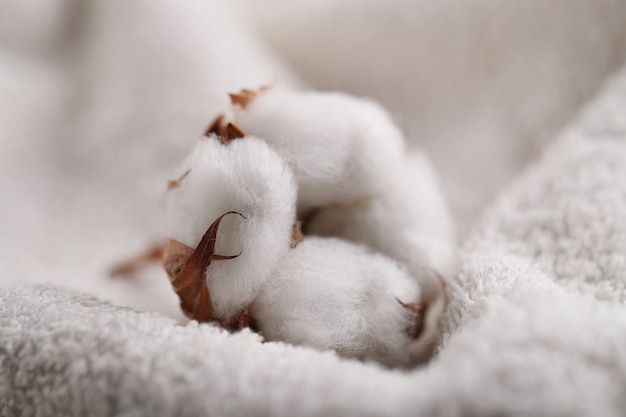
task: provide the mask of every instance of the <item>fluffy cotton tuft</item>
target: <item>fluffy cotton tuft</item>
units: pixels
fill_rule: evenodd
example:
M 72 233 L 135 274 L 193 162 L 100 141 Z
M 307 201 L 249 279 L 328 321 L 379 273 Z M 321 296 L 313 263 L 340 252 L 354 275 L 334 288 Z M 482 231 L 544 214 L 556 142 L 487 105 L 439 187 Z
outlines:
M 387 257 L 374 253 L 362 246 L 331 238 L 307 237 L 302 243 L 288 253 L 279 264 L 277 269 L 257 300 L 250 307 L 250 314 L 257 320 L 259 329 L 266 341 L 281 341 L 323 349 L 333 349 L 344 356 L 377 361 L 392 366 L 410 364 L 413 359 L 408 347 L 414 340 L 416 327 L 421 326 L 421 317 L 401 305 L 399 301 L 407 304 L 420 301 L 421 296 L 419 286 L 406 270 Z
M 234 122 L 247 133 L 263 138 L 293 167 L 299 187 L 298 202 L 298 214 L 307 214 L 311 209 L 332 204 L 349 202 L 378 193 L 384 186 L 383 176 L 405 152 L 404 138 L 400 130 L 395 126 L 387 112 L 373 101 L 356 98 L 342 93 L 294 92 L 273 87 L 261 92 L 243 106 L 235 106 Z
M 226 212 L 216 236 L 215 256 L 206 271 L 207 288 L 199 288 L 202 301 L 210 294 L 213 310 L 210 315 L 210 303 L 198 301 L 196 309 L 190 300 L 198 289 L 181 281 L 199 282 L 189 271 L 197 264 L 206 264 L 190 257 L 177 277 L 185 277 L 173 284 L 183 303 L 182 308 L 201 321 L 215 319 L 229 327 L 233 321 L 243 326 L 243 309 L 267 341 L 281 341 L 335 351 L 344 356 L 377 361 L 390 366 L 410 365 L 428 358 L 438 334 L 437 320 L 446 303 L 442 283 L 430 265 L 449 273 L 453 242 L 451 223 L 431 165 L 420 152 L 407 153 L 402 135 L 378 104 L 337 93 L 298 93 L 272 89 L 260 91 L 246 90 L 230 95 L 235 108 L 233 124 L 222 116 L 208 129 L 209 138 L 201 141 L 181 168 L 169 194 L 169 238 L 192 249 L 211 241 L 218 220 Z M 307 217 L 305 225 L 308 236 L 291 250 L 293 227 L 297 212 Z M 207 251 L 199 248 L 192 256 L 201 256 Z M 241 253 L 236 259 L 222 259 Z
M 378 194 L 351 204 L 338 205 L 318 210 L 306 223 L 306 232 L 323 236 L 336 236 L 367 245 L 371 248 L 406 264 L 413 275 L 424 284 L 424 280 L 430 280 L 429 285 L 438 290 L 439 284 L 424 267 L 432 267 L 446 275 L 452 274 L 454 269 L 454 248 L 455 240 L 453 226 L 433 169 L 428 160 L 420 151 L 414 150 L 402 158 L 385 176 L 385 188 Z
M 250 303 L 258 293 L 277 262 L 290 248 L 291 232 L 295 219 L 295 205 L 297 188 L 292 171 L 274 151 L 264 141 L 251 137 L 235 140 L 225 146 L 214 136 L 200 140 L 190 155 L 178 170 L 180 180 L 167 194 L 167 236 L 194 249 L 211 224 L 220 216 L 229 211 L 235 211 L 244 216 L 231 215 L 224 217 L 217 234 L 215 253 L 222 255 L 241 255 L 234 259 L 213 261 L 205 272 L 216 319 L 230 319 Z

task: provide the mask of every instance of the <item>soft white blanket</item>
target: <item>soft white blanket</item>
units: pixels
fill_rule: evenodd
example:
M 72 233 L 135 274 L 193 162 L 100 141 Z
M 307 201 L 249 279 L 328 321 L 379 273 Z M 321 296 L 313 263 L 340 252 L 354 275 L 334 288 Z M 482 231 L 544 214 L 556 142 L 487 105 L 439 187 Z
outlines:
M 41 1 L 31 3 L 12 1 L 0 4 L 0 303 L 0 415 L 110 415 L 141 416 L 252 415 L 510 415 L 617 416 L 626 413 L 626 74 L 623 69 L 536 158 L 537 151 L 626 58 L 626 4 L 620 1 L 516 1 L 507 6 L 484 0 L 475 8 L 462 2 L 361 2 L 303 2 L 298 7 L 274 0 L 275 15 L 240 0 L 259 31 L 295 71 L 272 55 L 240 11 L 225 2 L 136 1 L 119 3 L 106 2 Z M 264 344 L 252 333 L 229 335 L 209 325 L 184 324 L 164 273 L 155 266 L 128 283 L 106 278 L 108 266 L 159 236 L 159 202 L 164 182 L 194 139 L 227 100 L 225 92 L 272 81 L 299 84 L 298 77 L 313 85 L 374 95 L 391 107 L 410 130 L 411 142 L 430 149 L 464 237 L 459 252 L 460 273 L 451 280 L 449 308 L 443 320 L 444 336 L 438 355 L 429 366 L 405 373 L 338 358 L 333 354 L 273 343 Z M 452 65 L 466 64 L 465 78 Z M 487 201 L 506 184 L 495 204 Z M 430 69 L 415 73 L 422 61 Z M 363 21 L 371 31 L 358 32 Z

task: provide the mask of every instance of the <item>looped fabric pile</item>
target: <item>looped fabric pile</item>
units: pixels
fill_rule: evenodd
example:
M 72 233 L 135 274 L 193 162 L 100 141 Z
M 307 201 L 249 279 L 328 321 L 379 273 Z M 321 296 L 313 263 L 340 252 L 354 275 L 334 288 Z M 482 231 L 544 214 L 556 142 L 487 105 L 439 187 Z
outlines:
M 0 3 L 0 412 L 2 416 L 398 415 L 516 415 L 619 416 L 626 410 L 626 70 L 626 3 L 616 0 L 559 0 L 447 2 L 373 1 L 197 1 L 135 0 L 126 2 L 57 0 Z M 222 299 L 214 299 L 214 313 L 229 318 L 246 304 L 269 324 L 260 335 L 247 329 L 232 334 L 216 325 L 185 319 L 162 265 L 150 265 L 124 279 L 110 279 L 109 270 L 119 261 L 166 237 L 193 247 L 216 218 L 231 209 L 242 215 L 226 216 L 217 235 L 216 254 L 241 256 L 212 263 L 212 279 L 269 276 L 258 303 L 250 280 L 222 289 Z M 445 274 L 447 306 L 438 319 L 431 360 L 407 369 L 388 368 L 415 362 L 405 353 L 376 343 L 393 340 L 396 313 L 437 283 L 430 266 Z M 200 140 L 212 119 L 230 105 L 227 92 L 269 84 L 265 105 L 229 115 L 246 136 L 224 145 L 215 135 Z M 379 101 L 393 120 L 380 120 L 376 104 L 333 92 L 337 101 L 316 112 L 287 96 L 314 90 L 342 92 Z M 392 307 L 357 316 L 338 301 L 380 300 L 387 290 L 372 284 L 391 274 Z M 334 148 L 333 135 L 348 137 L 398 138 L 398 160 L 391 142 L 377 147 Z M 294 248 L 275 251 L 271 244 L 288 247 L 294 222 L 305 217 L 304 240 Z M 219 184 L 194 175 L 209 161 L 210 170 L 223 163 Z M 346 172 L 354 174 L 335 191 L 310 179 L 341 179 Z M 370 278 L 365 285 L 334 287 L 343 275 Z M 349 102 L 364 103 L 357 123 L 347 123 Z M 325 323 L 339 323 L 356 332 L 324 333 Z M 192 193 L 199 186 L 223 196 L 219 201 Z M 311 288 L 287 286 L 297 275 L 310 280 Z M 307 140 L 295 147 L 290 123 Z M 212 208 L 199 220 L 196 204 Z M 374 355 L 353 354 L 375 344 Z M 259 251 L 247 251 L 242 233 Z M 165 185 L 175 178 L 180 184 L 167 192 Z M 348 160 L 348 170 L 332 170 Z

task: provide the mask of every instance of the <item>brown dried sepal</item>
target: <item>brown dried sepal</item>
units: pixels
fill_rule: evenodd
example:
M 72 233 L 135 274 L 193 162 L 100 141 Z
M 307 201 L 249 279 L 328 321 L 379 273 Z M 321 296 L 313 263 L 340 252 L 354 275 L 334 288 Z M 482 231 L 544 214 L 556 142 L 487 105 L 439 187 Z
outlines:
M 401 306 L 415 315 L 415 320 L 412 326 L 408 330 L 408 334 L 412 339 L 416 339 L 420 336 L 423 331 L 424 327 L 424 316 L 428 306 L 425 303 L 421 302 L 405 303 L 400 300 L 396 298 L 396 300 Z
M 171 280 L 179 274 L 186 261 L 191 255 L 193 253 L 194 249 L 174 239 L 167 239 L 165 246 L 166 247 L 163 258 L 163 265 L 167 273 Z
M 420 324 L 415 328 L 420 332 L 416 332 L 415 340 L 408 347 L 409 352 L 416 363 L 427 361 L 432 355 L 436 346 L 439 336 L 439 320 L 445 309 L 448 302 L 446 293 L 447 281 L 437 271 L 433 271 L 439 282 L 439 287 L 429 293 L 424 295 L 424 301 L 421 303 L 416 303 L 406 304 L 407 307 L 413 304 L 416 306 L 410 308 L 417 311 L 422 310 L 420 317 Z
M 293 248 L 297 247 L 299 243 L 301 243 L 304 239 L 304 235 L 302 231 L 302 222 L 297 220 L 292 229 L 292 233 L 291 238 L 290 247 Z
M 408 303 L 404 303 L 398 299 L 396 299 L 401 305 L 401 306 L 415 314 L 420 315 L 424 314 L 425 310 L 426 310 L 426 306 L 424 303 L 418 302 Z
M 127 276 L 146 266 L 163 258 L 165 248 L 163 244 L 159 244 L 157 245 L 153 245 L 144 252 L 137 255 L 131 258 L 121 262 L 116 265 L 109 271 L 109 276 L 114 277 Z
M 235 316 L 229 321 L 221 323 L 223 328 L 232 332 L 236 331 L 240 331 L 245 328 L 250 326 L 250 318 L 247 307 L 243 309 Z
M 241 138 L 245 137 L 245 132 L 240 128 L 236 125 L 231 122 L 229 122 L 226 127 L 226 134 L 220 137 L 220 142 L 225 145 L 232 141 L 232 140 Z
M 183 179 L 190 173 L 191 169 L 188 169 L 185 173 L 181 175 L 178 179 L 174 180 L 169 180 L 167 184 L 167 190 L 171 190 L 175 188 L 179 187 Z
M 221 143 L 225 145 L 229 143 L 233 140 L 245 137 L 245 132 L 240 128 L 232 122 L 228 122 L 224 115 L 220 115 L 210 125 L 205 132 L 205 136 L 216 135 L 219 139 Z
M 228 123 L 224 115 L 220 115 L 215 119 L 214 119 L 210 126 L 205 131 L 204 135 L 208 137 L 214 134 L 221 137 L 226 135 L 226 127 Z
M 264 86 L 254 90 L 247 89 L 243 89 L 238 93 L 229 93 L 232 105 L 237 106 L 244 108 L 248 105 L 260 94 L 266 91 L 269 87 Z
M 214 221 L 203 236 L 198 246 L 194 249 L 174 240 L 168 240 L 164 258 L 164 266 L 174 290 L 179 297 L 182 310 L 189 317 L 200 322 L 206 322 L 214 320 L 210 295 L 206 282 L 205 275 L 206 270 L 213 260 L 227 260 L 237 258 L 240 254 L 230 256 L 215 254 L 216 237 L 221 220 L 228 214 L 237 214 L 243 217 L 239 212 L 230 211 L 223 214 Z

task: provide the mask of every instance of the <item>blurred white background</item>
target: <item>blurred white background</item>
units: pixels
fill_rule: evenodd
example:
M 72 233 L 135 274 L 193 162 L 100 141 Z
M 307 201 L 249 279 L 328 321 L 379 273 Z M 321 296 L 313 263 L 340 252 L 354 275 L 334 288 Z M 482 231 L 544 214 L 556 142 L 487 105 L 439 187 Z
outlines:
M 107 0 L 0 0 L 0 265 L 4 271 L 0 282 L 53 282 L 94 293 L 120 304 L 178 315 L 175 297 L 158 266 L 129 282 L 109 281 L 106 270 L 117 260 L 141 249 L 160 237 L 160 200 L 171 171 L 209 122 L 227 104 L 227 92 L 274 82 L 325 90 L 342 90 L 380 100 L 405 130 L 412 145 L 425 148 L 432 157 L 462 238 L 500 189 L 540 152 L 541 146 L 571 119 L 626 57 L 626 3 L 622 0 L 395 0 L 207 1 L 128 0 L 120 3 Z

